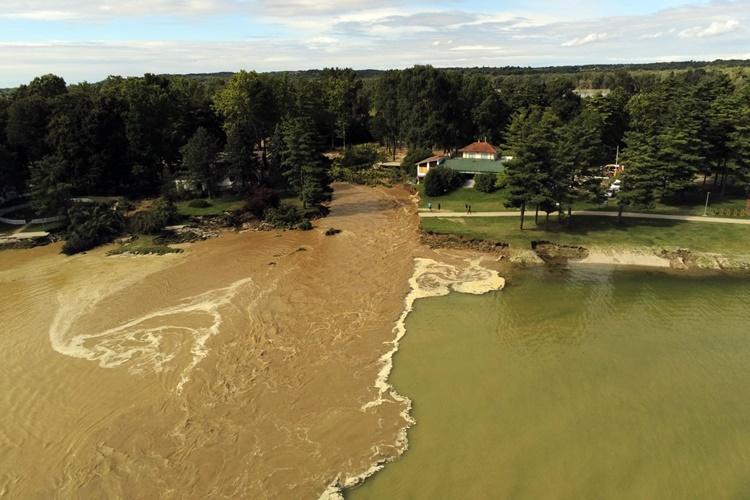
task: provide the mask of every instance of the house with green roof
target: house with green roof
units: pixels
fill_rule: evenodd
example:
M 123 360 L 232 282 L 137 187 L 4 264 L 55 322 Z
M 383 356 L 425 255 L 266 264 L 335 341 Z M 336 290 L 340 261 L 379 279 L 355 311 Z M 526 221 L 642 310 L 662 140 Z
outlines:
M 421 161 L 416 164 L 417 170 L 417 182 L 423 180 L 430 168 L 438 166 L 443 166 L 466 175 L 471 176 L 482 173 L 498 173 L 504 169 L 504 162 L 512 158 L 501 155 L 497 148 L 486 142 L 479 141 L 471 144 L 459 150 L 456 155 L 451 156 L 447 155 L 440 155 L 431 157 Z

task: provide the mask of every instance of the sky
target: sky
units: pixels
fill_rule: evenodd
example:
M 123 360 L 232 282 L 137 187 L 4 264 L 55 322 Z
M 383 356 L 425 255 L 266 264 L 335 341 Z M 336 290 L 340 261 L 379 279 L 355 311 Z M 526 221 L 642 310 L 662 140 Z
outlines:
M 183 74 L 228 71 L 289 71 L 333 67 L 350 67 L 354 69 L 400 69 L 423 63 L 439 67 L 512 66 L 532 67 L 589 64 L 608 64 L 727 59 L 750 59 L 750 0 L 624 0 L 502 0 L 490 1 L 468 0 L 0 0 L 0 89 L 30 82 L 35 77 L 50 73 L 63 77 L 67 83 L 98 82 L 110 75 L 141 76 L 145 73 Z

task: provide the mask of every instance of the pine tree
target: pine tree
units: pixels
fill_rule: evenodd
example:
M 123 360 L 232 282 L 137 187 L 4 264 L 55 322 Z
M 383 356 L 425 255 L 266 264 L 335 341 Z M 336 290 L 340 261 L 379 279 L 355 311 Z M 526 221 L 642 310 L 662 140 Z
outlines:
M 320 153 L 320 146 L 316 136 L 313 121 L 308 117 L 286 118 L 282 123 L 282 127 L 284 138 L 284 148 L 282 152 L 282 166 L 286 177 L 290 185 L 298 194 L 303 203 L 303 208 L 307 208 L 307 204 L 318 204 L 328 199 L 332 191 L 330 187 L 330 161 Z

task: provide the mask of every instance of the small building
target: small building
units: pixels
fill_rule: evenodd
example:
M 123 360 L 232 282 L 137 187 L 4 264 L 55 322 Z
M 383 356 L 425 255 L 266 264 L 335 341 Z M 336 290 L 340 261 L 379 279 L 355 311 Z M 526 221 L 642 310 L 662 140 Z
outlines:
M 471 159 L 490 160 L 495 161 L 499 159 L 500 155 L 496 148 L 487 142 L 481 142 L 477 141 L 459 150 L 462 159 Z
M 478 141 L 458 150 L 457 155 L 453 156 L 442 155 L 430 157 L 416 164 L 417 170 L 417 183 L 422 181 L 431 167 L 443 166 L 457 171 L 468 176 L 472 176 L 482 173 L 498 173 L 504 169 L 504 162 L 510 160 L 511 157 L 502 156 L 498 149 L 487 142 Z
M 416 164 L 417 168 L 417 178 L 418 182 L 424 178 L 429 170 L 429 169 L 443 164 L 447 156 L 443 155 L 438 155 L 427 158 L 421 161 Z

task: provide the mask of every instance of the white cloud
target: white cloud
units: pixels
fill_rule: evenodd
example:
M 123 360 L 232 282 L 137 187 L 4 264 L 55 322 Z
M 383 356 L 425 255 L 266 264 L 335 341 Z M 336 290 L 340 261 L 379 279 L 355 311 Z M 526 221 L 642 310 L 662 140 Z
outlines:
M 216 13 L 220 13 L 237 10 L 237 5 L 225 0 L 160 0 L 156 1 L 146 0 L 37 0 L 33 2 L 14 0 L 3 0 L 0 4 L 0 18 L 17 19 L 21 18 L 46 21 L 57 21 L 62 20 L 79 22 L 120 18 L 136 18 L 154 16 L 186 17 Z
M 582 38 L 577 38 L 562 44 L 563 47 L 573 47 L 592 43 L 601 42 L 609 39 L 613 37 L 605 33 L 598 34 L 594 33 L 591 33 Z
M 449 48 L 449 50 L 454 51 L 463 51 L 486 52 L 493 52 L 502 51 L 503 47 L 498 46 L 476 45 L 460 45 Z
M 527 66 L 747 58 L 750 31 L 746 29 L 750 0 L 698 0 L 703 4 L 664 9 L 643 15 L 599 17 L 608 9 L 569 9 L 565 15 L 557 15 L 561 4 L 545 0 L 516 3 L 507 10 L 497 4 L 477 5 L 467 0 L 263 0 L 0 0 L 0 88 L 14 86 L 51 71 L 71 81 L 99 81 L 109 74 L 140 75 L 146 72 L 173 73 L 249 70 L 266 71 L 307 69 L 316 67 L 401 68 L 417 64 L 431 64 L 435 66 L 518 65 Z M 49 22 L 49 29 L 39 29 L 39 21 Z M 51 42 L 50 38 L 65 38 L 68 42 Z M 712 36 L 732 32 L 732 37 Z
M 707 28 L 695 27 L 681 31 L 678 35 L 682 38 L 691 38 L 695 37 L 699 38 L 715 36 L 733 31 L 739 27 L 740 25 L 739 21 L 735 20 L 730 20 L 723 22 L 712 22 Z
M 66 21 L 74 19 L 75 17 L 72 13 L 60 11 L 61 10 L 35 10 L 31 11 L 8 13 L 0 16 L 1 17 L 9 19 L 43 21 Z
M 655 33 L 650 33 L 644 34 L 639 37 L 641 39 L 657 39 L 661 38 L 665 36 L 674 34 L 677 30 L 673 28 L 667 31 L 662 31 Z

